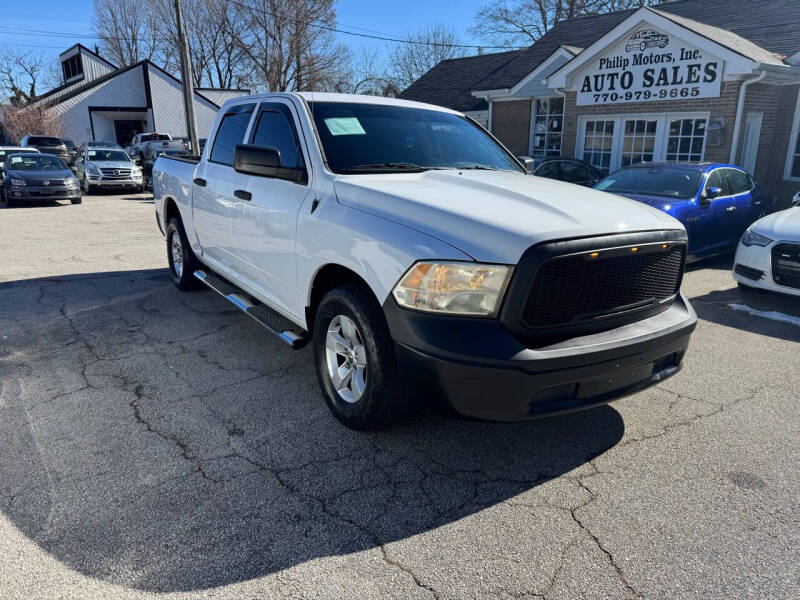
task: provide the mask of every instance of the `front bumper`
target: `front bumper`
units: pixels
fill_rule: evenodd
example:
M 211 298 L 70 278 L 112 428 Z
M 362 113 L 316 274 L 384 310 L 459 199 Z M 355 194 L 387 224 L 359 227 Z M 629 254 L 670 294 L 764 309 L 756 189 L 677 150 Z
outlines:
M 432 315 L 399 308 L 390 295 L 383 307 L 395 345 L 401 376 L 408 384 L 410 393 L 433 393 L 444 397 L 455 411 L 467 416 L 489 420 L 514 421 L 567 412 L 608 402 L 640 390 L 676 373 L 679 369 L 697 319 L 693 310 L 682 294 L 668 310 L 654 316 L 607 331 L 574 338 L 538 348 L 526 348 L 496 320 Z
M 773 242 L 765 247 L 755 245 L 751 246 L 745 246 L 740 242 L 736 251 L 732 273 L 733 278 L 738 282 L 746 286 L 789 295 L 800 296 L 800 289 L 779 284 L 773 279 L 772 258 L 772 249 L 778 242 Z
M 143 183 L 143 179 L 123 179 L 95 178 L 89 176 L 88 180 L 91 185 L 97 188 L 140 188 Z
M 51 200 L 70 200 L 81 197 L 80 188 L 76 187 L 54 186 L 34 186 L 14 187 L 7 184 L 4 188 L 7 199 L 15 200 L 28 200 L 32 201 Z

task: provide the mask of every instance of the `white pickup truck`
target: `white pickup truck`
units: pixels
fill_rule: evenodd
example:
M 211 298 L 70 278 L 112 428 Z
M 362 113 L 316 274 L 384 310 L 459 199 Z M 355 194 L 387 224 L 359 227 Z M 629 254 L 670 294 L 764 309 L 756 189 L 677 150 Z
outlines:
M 200 160 L 159 157 L 153 171 L 157 222 L 164 233 L 171 276 L 182 291 L 206 284 L 296 349 L 311 341 L 320 387 L 331 412 L 348 427 L 364 429 L 386 426 L 408 411 L 415 397 L 441 396 L 460 414 L 492 420 L 518 420 L 596 405 L 639 390 L 679 371 L 697 319 L 680 290 L 688 240 L 681 224 L 661 211 L 617 196 L 527 174 L 523 165 L 486 131 L 460 113 L 430 105 L 392 99 L 320 93 L 275 93 L 238 98 L 224 103 Z

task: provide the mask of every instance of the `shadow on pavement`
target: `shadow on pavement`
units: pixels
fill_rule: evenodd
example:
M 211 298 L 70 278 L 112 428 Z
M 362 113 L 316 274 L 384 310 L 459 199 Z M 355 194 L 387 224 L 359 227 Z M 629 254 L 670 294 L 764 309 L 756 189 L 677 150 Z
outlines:
M 309 349 L 293 353 L 210 292 L 182 294 L 173 288 L 165 269 L 62 277 L 0 284 L 0 331 L 0 509 L 26 535 L 59 560 L 86 575 L 152 592 L 199 590 L 254 578 L 321 557 L 368 550 L 455 522 L 572 471 L 617 444 L 625 428 L 619 412 L 608 406 L 563 416 L 517 424 L 484 423 L 454 418 L 429 409 L 393 430 L 362 434 L 342 428 L 329 414 L 318 391 Z
M 705 295 L 692 298 L 692 305 L 701 319 L 750 332 L 790 341 L 800 341 L 800 325 L 780 320 L 782 315 L 791 318 L 800 320 L 800 302 L 797 297 L 750 289 L 736 287 L 727 290 L 713 291 Z M 771 319 L 751 313 L 748 309 L 773 315 Z

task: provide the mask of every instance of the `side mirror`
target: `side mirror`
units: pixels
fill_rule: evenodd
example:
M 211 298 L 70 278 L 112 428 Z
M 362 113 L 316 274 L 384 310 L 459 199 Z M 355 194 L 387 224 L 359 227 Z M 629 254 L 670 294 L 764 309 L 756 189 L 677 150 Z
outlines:
M 235 147 L 234 154 L 234 170 L 241 173 L 264 177 L 276 178 L 303 184 L 308 180 L 304 169 L 288 168 L 281 165 L 280 153 L 277 149 L 269 147 L 249 144 L 240 144 Z
M 533 158 L 526 156 L 518 156 L 517 158 L 523 165 L 525 169 L 528 174 L 532 174 L 535 169 L 535 162 Z
M 721 187 L 713 187 L 706 188 L 705 195 L 706 198 L 711 199 L 718 197 L 722 192 Z
M 800 191 L 799 191 L 793 196 L 792 201 L 792 206 L 796 207 L 800 206 Z

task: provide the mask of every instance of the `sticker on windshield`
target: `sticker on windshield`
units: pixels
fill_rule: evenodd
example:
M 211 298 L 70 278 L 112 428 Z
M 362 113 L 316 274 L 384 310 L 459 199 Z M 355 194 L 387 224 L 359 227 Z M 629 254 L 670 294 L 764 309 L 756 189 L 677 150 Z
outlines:
M 12 156 L 10 162 L 13 166 L 13 164 L 21 163 L 23 162 L 23 158 L 19 156 Z
M 95 156 L 96 156 L 96 151 L 88 151 L 88 157 L 91 158 Z
M 328 118 L 324 119 L 326 125 L 333 136 L 344 135 L 363 135 L 367 134 L 356 117 L 343 117 L 341 118 Z

